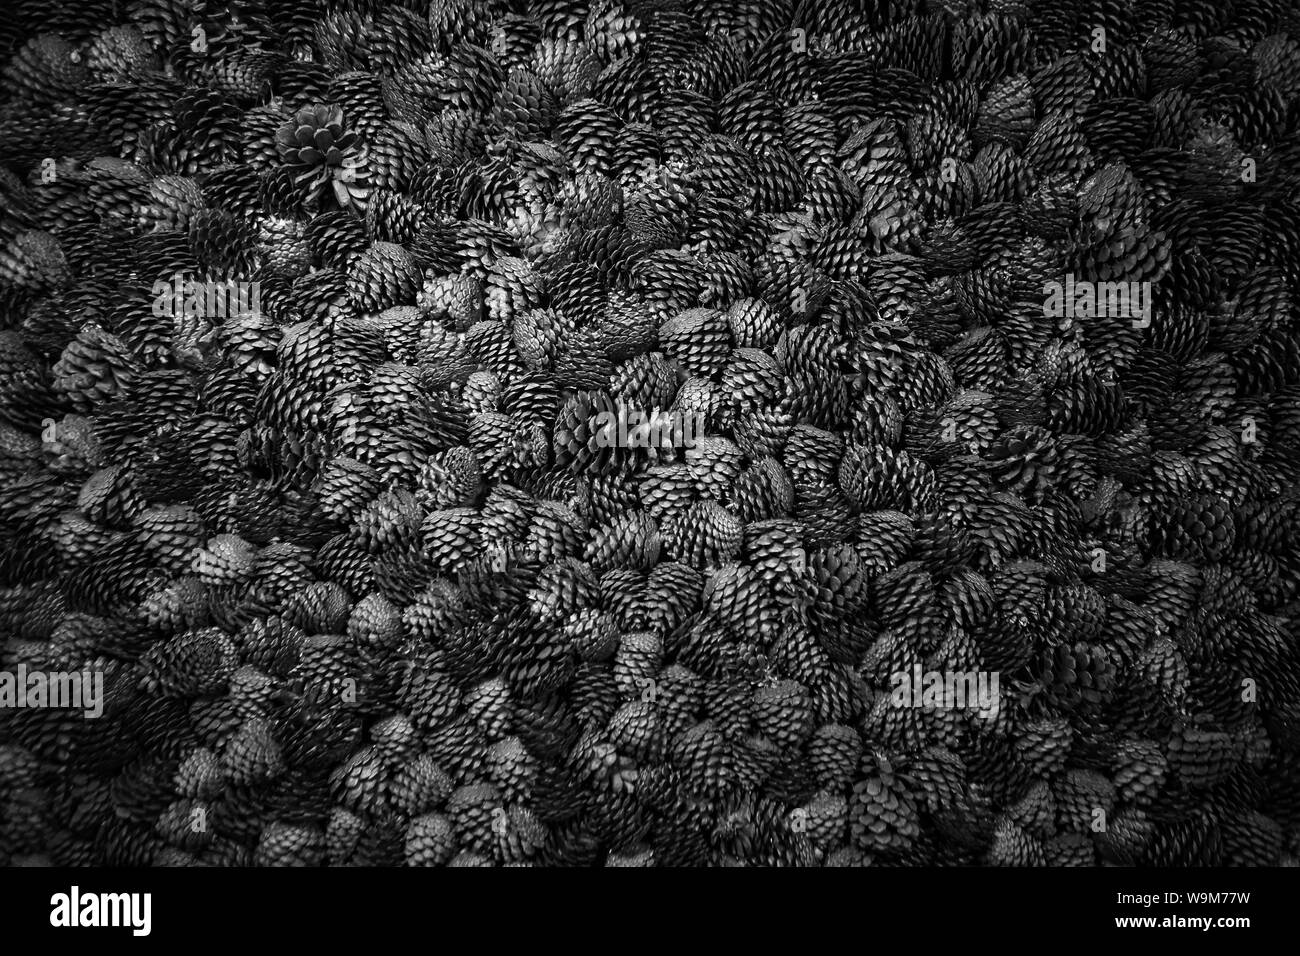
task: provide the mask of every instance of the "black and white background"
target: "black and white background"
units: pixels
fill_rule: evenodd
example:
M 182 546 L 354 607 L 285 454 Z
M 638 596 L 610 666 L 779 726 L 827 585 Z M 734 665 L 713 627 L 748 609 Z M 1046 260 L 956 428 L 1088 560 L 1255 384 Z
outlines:
M 1038 0 L 1023 3 L 700 0 L 379 1 L 19 0 L 0 31 L 0 863 L 60 867 L 1267 867 L 1293 864 L 1300 849 L 1300 137 L 1300 9 L 1280 0 Z

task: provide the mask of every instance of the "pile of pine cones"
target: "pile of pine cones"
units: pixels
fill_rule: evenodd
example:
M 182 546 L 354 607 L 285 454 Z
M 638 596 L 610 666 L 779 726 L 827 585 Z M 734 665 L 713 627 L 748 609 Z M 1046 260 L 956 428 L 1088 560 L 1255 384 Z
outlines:
M 23 0 L 0 34 L 0 670 L 102 675 L 102 716 L 56 707 L 0 707 L 0 862 L 87 865 L 1259 865 L 1291 861 L 1300 846 L 1300 12 L 1290 0 L 335 0 Z M 898 704 L 898 674 L 996 674 L 997 711 Z M 611 445 L 598 423 L 627 409 L 668 410 L 702 423 L 693 443 Z M 1046 308 L 1046 288 L 1069 279 L 1149 292 L 1146 318 Z M 224 309 L 189 289 L 252 290 L 255 308 Z

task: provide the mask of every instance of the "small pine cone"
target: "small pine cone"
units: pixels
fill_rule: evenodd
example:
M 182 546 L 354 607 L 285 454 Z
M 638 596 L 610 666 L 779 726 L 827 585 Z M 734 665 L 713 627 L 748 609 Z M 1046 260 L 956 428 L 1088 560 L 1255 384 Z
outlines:
M 517 257 L 503 256 L 492 263 L 485 284 L 485 302 L 489 318 L 507 323 L 513 322 L 515 316 L 534 308 L 542 297 L 541 280 L 526 260 Z
M 283 771 L 284 767 L 280 748 L 266 720 L 262 718 L 250 718 L 243 722 L 227 744 L 223 758 L 226 774 L 231 783 L 237 786 L 246 786 L 274 779 Z
M 380 486 L 380 475 L 375 469 L 354 459 L 339 457 L 331 460 L 322 471 L 317 491 L 322 512 L 333 521 L 346 522 L 353 520 L 359 512 L 375 498 Z
M 775 345 L 783 327 L 779 313 L 762 300 L 749 298 L 736 301 L 727 311 L 726 318 L 732 337 L 737 348 L 767 349 Z
M 770 404 L 781 399 L 784 391 L 780 364 L 767 352 L 749 347 L 737 347 L 732 353 L 722 377 L 723 393 L 733 414 L 742 414 L 746 409 Z
M 688 446 L 685 456 L 687 466 L 700 497 L 707 498 L 723 499 L 739 476 L 744 456 L 739 448 L 730 440 L 720 436 L 704 436 L 695 439 L 693 444 Z
M 419 234 L 426 215 L 425 207 L 397 193 L 384 189 L 377 189 L 372 192 L 367 203 L 365 215 L 368 235 L 375 240 L 395 244 L 409 245 Z
M 1044 718 L 1026 724 L 1016 741 L 1016 749 L 1026 767 L 1031 768 L 1039 778 L 1053 777 L 1064 769 L 1073 741 L 1073 732 L 1068 721 L 1062 718 Z
M 479 511 L 471 508 L 455 508 L 431 512 L 423 521 L 421 528 L 424 539 L 424 551 L 435 564 L 453 572 L 463 567 L 474 558 L 481 548 Z
M 291 681 L 300 685 L 308 698 L 330 705 L 336 705 L 340 702 L 355 702 L 358 692 L 356 663 L 350 642 L 343 635 L 313 635 L 298 642 L 297 660 L 291 664 L 288 676 Z
M 1170 768 L 1185 787 L 1196 789 L 1210 786 L 1226 777 L 1236 766 L 1242 755 L 1239 740 L 1225 732 L 1187 727 L 1172 734 L 1168 742 L 1167 749 Z
M 414 256 L 402 246 L 387 242 L 376 242 L 349 263 L 347 274 L 347 290 L 352 300 L 359 309 L 368 312 L 379 312 L 395 305 L 414 304 L 422 281 L 422 273 Z
M 864 567 L 880 573 L 891 571 L 899 567 L 910 548 L 915 529 L 913 522 L 907 515 L 897 511 L 869 511 L 860 515 L 853 545 Z
M 0 250 L 0 279 L 17 292 L 37 294 L 65 287 L 71 279 L 68 258 L 58 238 L 50 233 L 36 229 L 18 230 L 16 236 L 8 229 L 11 238 Z M 87 326 L 73 344 L 82 346 L 72 354 L 73 360 L 61 377 L 65 384 L 59 390 L 72 392 L 76 398 L 75 384 L 67 382 L 65 373 L 80 368 L 90 373 L 92 369 L 76 360 L 89 357 L 95 351 L 84 347 L 97 338 L 105 338 L 114 342 L 113 351 L 119 358 L 124 356 L 119 350 L 121 343 Z
M 874 602 L 879 612 L 881 623 L 887 628 L 898 628 L 918 620 L 929 620 L 935 617 L 938 611 L 931 575 L 923 569 L 919 562 L 909 562 L 875 579 Z
M 651 518 L 661 523 L 667 518 L 685 508 L 693 498 L 694 482 L 687 467 L 683 464 L 661 464 L 652 466 L 646 470 L 640 482 L 640 496 L 642 507 Z
M 304 638 L 301 631 L 277 617 L 254 620 L 245 626 L 235 638 L 240 647 L 241 657 L 246 663 L 278 677 L 286 677 L 299 659 Z
M 1154 828 L 1144 811 L 1136 808 L 1123 808 L 1108 819 L 1105 828 L 1095 835 L 1097 850 L 1103 860 L 1121 866 L 1136 866 L 1144 860 L 1146 848 L 1154 835 Z
M 151 593 L 141 602 L 140 612 L 151 627 L 166 633 L 174 633 L 190 629 L 202 624 L 208 619 L 209 605 L 207 589 L 194 576 L 184 576 L 162 588 Z
M 416 595 L 413 602 L 402 613 L 403 624 L 409 637 L 425 641 L 434 640 L 458 626 L 466 611 L 464 593 L 452 583 L 443 579 L 435 579 L 422 591 Z
M 589 567 L 571 558 L 564 558 L 541 571 L 528 593 L 530 612 L 538 621 L 551 625 L 556 624 L 570 613 L 583 606 L 596 603 L 597 587 Z
M 1149 804 L 1156 799 L 1165 780 L 1168 762 L 1162 748 L 1154 741 L 1135 739 L 1126 741 L 1121 745 L 1117 754 L 1114 780 L 1117 791 L 1125 802 L 1140 805 Z
M 695 568 L 705 568 L 722 564 L 734 559 L 743 544 L 743 527 L 739 519 L 730 511 L 713 499 L 693 503 L 680 515 L 669 521 L 661 531 L 670 556 Z
M 226 587 L 243 583 L 253 576 L 255 567 L 254 558 L 256 549 L 253 545 L 236 535 L 225 534 L 212 537 L 203 548 L 195 549 L 190 567 L 203 583 L 214 587 Z
M 625 699 L 640 699 L 644 688 L 651 686 L 662 664 L 664 649 L 660 636 L 647 633 L 628 633 L 621 636 L 614 663 L 614 678 Z
M 524 862 L 535 856 L 544 844 L 549 833 L 531 809 L 518 805 L 508 806 L 504 824 L 498 826 L 498 841 L 497 852 L 507 865 L 528 865 Z
M 42 436 L 41 449 L 49 468 L 60 473 L 73 474 L 85 474 L 105 463 L 105 451 L 95 431 L 93 421 L 87 417 L 68 414 L 56 422 L 53 430 L 47 429 Z M 22 372 L 9 366 L 6 370 L 10 383 L 21 380 Z M 19 414 L 17 409 L 10 409 L 9 415 Z
M 462 398 L 468 407 L 477 413 L 498 412 L 501 400 L 502 385 L 500 380 L 494 373 L 479 371 L 471 374 L 466 381 L 462 393 Z
M 759 731 L 765 735 L 784 750 L 792 750 L 802 745 L 814 728 L 812 699 L 808 696 L 806 688 L 794 681 L 785 680 L 769 687 L 762 687 L 754 693 L 753 700 L 754 714 Z
M 682 312 L 662 324 L 659 330 L 659 339 L 667 354 L 693 374 L 709 378 L 719 373 L 727 363 L 732 347 L 730 331 L 725 314 L 712 309 L 694 308 Z
M 78 507 L 89 520 L 112 526 L 130 525 L 144 509 L 144 503 L 141 499 L 129 471 L 125 466 L 118 465 L 98 470 L 84 483 L 78 494 Z
M 275 822 L 267 826 L 261 833 L 254 859 L 254 865 L 261 867 L 311 867 L 321 865 L 324 859 L 326 848 L 325 834 L 317 827 Z
M 993 87 L 981 105 L 974 134 L 977 143 L 992 140 L 997 140 L 1021 147 L 1035 128 L 1033 92 L 1027 79 L 1022 75 L 1008 78 Z
M 214 627 L 179 635 L 164 643 L 156 644 L 148 649 L 140 661 L 144 673 L 143 684 L 147 689 L 165 696 L 186 697 L 210 695 L 224 689 L 232 676 L 238 659 L 238 649 L 230 638 Z
M 363 816 L 380 811 L 388 802 L 388 779 L 381 754 L 377 747 L 365 746 L 355 752 L 331 774 L 331 784 L 337 799 L 343 806 Z
M 328 865 L 335 866 L 348 865 L 353 859 L 366 825 L 363 819 L 350 811 L 336 806 L 330 813 L 325 832 L 326 852 Z
M 613 568 L 628 568 L 636 570 L 649 570 L 659 559 L 660 540 L 657 526 L 653 519 L 641 512 L 629 512 L 616 517 L 613 522 L 597 530 L 584 557 L 594 572 L 603 573 Z
M 729 490 L 731 502 L 739 518 L 746 523 L 758 522 L 788 516 L 795 505 L 795 489 L 786 470 L 779 460 L 771 456 L 765 456 L 757 459 L 737 477 Z
M 65 395 L 78 411 L 89 412 L 120 394 L 128 387 L 135 365 L 126 346 L 115 337 L 93 326 L 88 326 L 65 349 L 51 371 L 54 388 Z
M 345 210 L 326 212 L 312 218 L 303 227 L 302 238 L 307 243 L 313 257 L 329 268 L 342 268 L 367 248 L 364 222 Z
M 988 864 L 995 866 L 1013 866 L 1022 867 L 1047 865 L 1047 856 L 1043 844 L 1009 818 L 1003 818 L 996 826 L 993 842 L 988 853 Z
M 306 585 L 287 599 L 281 612 L 285 621 L 300 628 L 308 634 L 341 634 L 347 631 L 351 608 L 351 602 L 348 594 L 341 586 L 333 582 L 315 581 Z
M 790 821 L 791 828 L 798 833 L 806 833 L 807 837 L 824 850 L 843 845 L 847 836 L 849 819 L 849 802 L 842 793 L 822 790 L 809 802 L 791 812 Z
M 208 824 L 208 816 L 211 811 L 210 805 L 200 801 L 183 798 L 172 803 L 159 815 L 155 825 L 156 832 L 171 846 L 196 853 L 211 843 L 212 837 Z
M 463 274 L 436 276 L 432 275 L 424 280 L 416 299 L 416 304 L 421 313 L 439 318 L 456 331 L 463 332 L 477 324 L 482 318 L 483 300 L 483 284 L 472 276 Z
M 490 854 L 497 841 L 497 836 L 502 824 L 508 819 L 497 790 L 489 784 L 476 784 L 462 787 L 452 793 L 448 800 L 447 811 L 451 818 L 458 843 L 464 849 L 483 854 Z
M 459 843 L 452 821 L 448 816 L 438 813 L 430 813 L 413 819 L 407 828 L 405 842 L 405 859 L 408 866 L 432 867 L 445 865 L 457 854 Z
M 545 370 L 551 367 L 570 329 L 562 317 L 552 310 L 535 309 L 516 316 L 512 328 L 513 343 L 516 350 L 526 366 L 533 370 Z
M 1112 813 L 1116 797 L 1115 787 L 1111 780 L 1094 771 L 1083 769 L 1072 769 L 1057 780 L 1054 789 L 1057 812 L 1057 825 L 1061 831 L 1085 834 L 1095 832 L 1096 827 L 1105 824 Z
M 607 169 L 613 156 L 619 131 L 623 124 L 616 114 L 594 99 L 575 101 L 564 108 L 556 123 L 554 135 L 560 147 L 577 170 L 603 171 Z
M 768 592 L 767 583 L 754 569 L 743 564 L 729 564 L 719 570 L 708 580 L 706 606 L 726 633 L 740 637 L 776 628 L 777 609 L 776 604 Z M 714 653 L 721 648 L 709 649 L 709 644 L 700 644 L 697 649 L 702 653 Z M 701 633 L 713 633 L 706 629 Z
M 190 706 L 190 721 L 202 745 L 215 750 L 223 747 L 240 726 L 241 718 L 234 706 L 224 698 L 214 699 L 198 698 Z
M 197 748 L 182 762 L 176 772 L 175 781 L 176 790 L 179 794 L 199 800 L 210 800 L 219 796 L 225 786 L 225 773 L 222 763 L 212 751 L 206 748 Z
M 850 810 L 850 831 L 855 844 L 864 851 L 897 852 L 905 850 L 920 833 L 916 808 L 910 797 L 891 771 L 880 772 L 864 759 L 864 776 L 854 784 Z
M 432 811 L 446 800 L 454 788 L 454 782 L 448 774 L 439 767 L 429 754 L 420 754 L 408 760 L 394 776 L 390 784 L 390 794 L 394 808 L 406 816 L 415 817 Z
M 279 603 L 299 588 L 309 583 L 314 576 L 308 565 L 312 557 L 306 549 L 290 544 L 281 542 L 272 544 L 260 551 L 255 558 L 256 593 L 266 602 Z
M 720 796 L 730 791 L 737 783 L 734 748 L 711 721 L 704 721 L 694 725 L 677 736 L 673 746 L 673 763 L 680 768 L 691 788 L 697 792 L 713 796 Z
M 1041 840 L 1049 838 L 1056 833 L 1054 799 L 1047 781 L 1040 779 L 1033 783 L 1021 799 L 1007 809 L 1007 817 L 1031 835 Z
M 75 511 L 68 511 L 63 513 L 49 534 L 64 561 L 71 566 L 87 564 L 101 551 L 120 537 L 109 528 L 97 524 Z
M 643 692 L 643 699 L 623 703 L 608 720 L 607 733 L 610 741 L 619 751 L 639 762 L 655 763 L 662 758 L 666 742 L 663 726 L 653 700 L 646 700 Z
M 1070 645 L 1061 645 L 1044 651 L 1040 659 L 1040 677 L 1046 688 L 1047 699 L 1067 709 L 1083 704 L 1094 704 L 1105 700 L 1112 692 L 1115 682 L 1115 666 L 1106 648 L 1080 642 Z
M 509 737 L 497 741 L 489 748 L 486 757 L 487 772 L 504 801 L 511 801 L 526 798 L 531 792 L 538 770 L 537 763 L 518 737 Z
M 591 663 L 597 663 L 612 658 L 621 645 L 616 622 L 609 614 L 593 609 L 580 609 L 569 616 L 564 625 L 564 635 L 581 659 Z
M 242 665 L 230 677 L 229 698 L 243 717 L 251 717 L 265 715 L 270 707 L 276 688 L 275 681 L 267 674 L 252 665 Z
M 488 740 L 498 740 L 508 735 L 511 724 L 511 697 L 508 683 L 499 678 L 493 678 L 478 685 L 468 691 L 464 699 L 466 713 L 474 722 Z
M 907 775 L 917 793 L 920 806 L 930 813 L 944 812 L 962 805 L 964 799 L 966 769 L 960 757 L 943 747 L 930 747 L 923 751 L 909 766 Z
M 510 379 L 524 371 L 524 362 L 515 347 L 509 326 L 503 322 L 489 319 L 475 323 L 465 335 L 463 346 L 466 353 L 487 370 L 504 380 Z
M 347 627 L 348 636 L 359 646 L 391 649 L 397 647 L 403 639 L 404 631 L 401 611 L 381 594 L 370 594 L 363 598 L 352 608 Z
M 808 758 L 811 771 L 823 789 L 834 791 L 845 791 L 852 781 L 853 773 L 861 759 L 863 745 L 859 734 L 851 727 L 840 724 L 826 724 L 818 728 L 808 743 Z
M 379 758 L 387 768 L 394 768 L 412 755 L 418 746 L 418 733 L 408 718 L 401 714 L 392 714 L 377 721 L 370 729 L 370 737 Z

